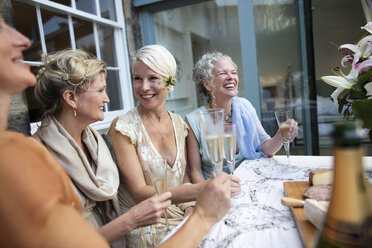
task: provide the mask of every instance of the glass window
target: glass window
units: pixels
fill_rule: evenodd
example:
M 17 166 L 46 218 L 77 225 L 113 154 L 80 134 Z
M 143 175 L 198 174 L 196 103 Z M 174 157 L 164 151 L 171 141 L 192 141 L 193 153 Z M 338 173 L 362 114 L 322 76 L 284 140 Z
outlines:
M 211 51 L 219 51 L 230 56 L 238 66 L 239 76 L 240 80 L 239 87 L 239 95 L 244 96 L 244 89 L 241 55 L 240 38 L 237 7 L 235 1 L 235 4 L 230 1 L 214 1 L 208 1 L 201 3 L 159 12 L 153 15 L 155 30 L 156 43 L 163 45 L 168 48 L 175 57 L 178 66 L 177 79 L 177 83 L 173 92 L 168 93 L 167 108 L 183 116 L 199 106 L 207 104 L 203 96 L 197 90 L 195 84 L 192 79 L 192 70 L 195 63 L 204 53 Z
M 100 43 L 101 59 L 105 61 L 106 62 L 108 66 L 117 66 L 115 49 L 114 36 L 114 29 L 110 27 L 108 27 L 104 25 L 99 25 L 98 27 L 99 39 Z
M 85 50 L 95 55 L 96 55 L 96 47 L 94 37 L 93 28 L 93 24 L 90 22 L 79 19 L 73 18 L 73 22 L 75 38 L 76 42 L 76 48 Z
M 68 6 L 71 6 L 71 1 L 69 0 L 52 0 L 50 1 L 54 2 Z
M 300 56 L 296 5 L 293 0 L 282 0 L 263 3 L 258 2 L 254 6 L 254 10 L 256 41 L 257 57 L 259 75 L 261 102 L 261 122 L 266 131 L 270 136 L 274 136 L 278 128 L 275 117 L 274 111 L 279 109 L 288 108 L 292 110 L 293 118 L 299 122 L 299 134 L 292 146 L 291 154 L 304 154 L 303 137 L 303 126 L 301 122 L 303 108 L 301 92 L 302 74 L 299 60 Z M 284 153 L 284 149 L 280 152 Z
M 94 0 L 75 0 L 76 4 L 76 8 L 85 12 L 87 12 L 93 14 L 97 14 L 96 5 L 96 1 Z
M 99 1 L 100 5 L 101 15 L 103 18 L 111 19 L 110 20 L 116 21 L 116 14 L 114 10 L 115 10 L 114 5 L 114 0 L 101 0 Z
M 47 52 L 62 50 L 67 48 L 71 48 L 71 41 L 70 36 L 67 16 L 42 9 L 41 12 L 41 17 L 42 19 L 45 38 Z
M 123 12 L 116 12 L 116 5 L 121 9 L 121 0 L 115 0 L 99 1 L 101 10 L 104 16 L 103 19 L 97 11 L 95 0 L 85 1 L 75 1 L 77 9 L 82 10 L 77 13 L 70 5 L 71 1 L 54 1 L 66 5 L 66 7 L 55 9 L 54 5 L 47 6 L 51 1 L 44 1 L 43 5 L 39 5 L 39 1 L 35 1 L 31 0 L 26 3 L 23 1 L 12 1 L 16 28 L 32 40 L 32 46 L 25 53 L 25 59 L 38 63 L 40 63 L 40 54 L 62 50 L 66 48 L 81 49 L 85 50 L 95 55 L 106 62 L 108 66 L 107 81 L 107 93 L 110 98 L 110 103 L 106 104 L 104 121 L 92 124 L 92 126 L 98 129 L 106 129 L 114 118 L 133 107 L 133 96 L 131 90 L 125 90 L 131 87 L 128 59 L 125 59 L 127 47 L 118 38 L 125 38 L 125 27 L 123 23 L 115 23 L 111 25 L 104 18 L 114 20 L 116 19 L 117 15 L 123 15 Z M 28 88 L 26 92 L 29 109 L 31 125 L 31 132 L 35 131 L 41 114 L 40 107 L 33 94 L 33 88 Z M 38 73 L 38 67 L 31 67 L 34 73 Z M 118 64 L 117 57 L 123 58 Z M 97 16 L 92 19 L 92 14 Z M 42 19 L 42 23 L 37 22 Z
M 358 40 L 362 33 L 360 28 L 367 23 L 371 10 L 367 8 L 363 9 L 361 1 L 345 0 L 340 0 L 336 2 L 332 1 L 312 0 L 313 9 L 312 13 L 313 25 L 314 51 L 317 98 L 317 108 L 319 132 L 319 145 L 321 155 L 330 155 L 332 146 L 330 136 L 332 129 L 332 124 L 338 119 L 343 119 L 342 115 L 338 113 L 338 105 L 331 101 L 330 96 L 335 89 L 322 81 L 320 77 L 333 74 L 330 70 L 336 66 L 340 66 L 340 62 L 344 54 L 335 47 L 338 45 L 347 44 L 352 44 Z M 343 72 L 347 74 L 350 68 L 342 68 Z M 369 149 L 370 154 L 372 149 Z
M 31 61 L 35 61 L 40 59 L 40 54 L 42 54 L 42 50 L 39 31 L 37 21 L 35 8 L 29 5 L 13 1 L 12 0 L 12 4 L 14 11 L 14 18 L 15 26 L 21 33 L 25 35 L 29 38 L 31 42 L 31 46 L 25 51 L 23 53 L 25 60 Z
M 107 84 L 106 91 L 110 99 L 110 101 L 107 105 L 108 108 L 107 111 L 111 111 L 118 110 L 122 109 L 122 96 L 120 93 L 119 85 L 117 83 L 119 80 L 119 76 L 118 71 L 111 70 L 107 70 Z

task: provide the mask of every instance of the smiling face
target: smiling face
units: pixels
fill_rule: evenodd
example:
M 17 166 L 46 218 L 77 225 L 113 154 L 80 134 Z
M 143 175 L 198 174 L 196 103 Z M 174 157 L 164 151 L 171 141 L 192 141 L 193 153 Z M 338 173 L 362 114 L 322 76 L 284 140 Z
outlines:
M 80 93 L 76 93 L 77 111 L 77 116 L 82 122 L 86 122 L 90 124 L 95 122 L 104 120 L 104 104 L 110 102 L 105 90 L 106 88 L 106 79 L 105 74 L 102 72 L 94 76 L 94 77 L 91 83 L 84 92 Z
M 30 72 L 30 66 L 27 64 L 21 62 L 23 59 L 22 51 L 26 49 L 30 46 L 30 40 L 24 36 L 14 29 L 5 24 L 4 20 L 0 17 L 0 77 L 0 88 L 1 92 L 6 92 L 11 95 L 21 91 L 30 86 L 35 85 L 36 79 L 34 75 Z
M 218 99 L 230 99 L 236 95 L 238 91 L 238 87 L 239 81 L 237 70 L 229 59 L 221 59 L 214 64 L 213 75 L 214 79 L 212 84 L 206 83 L 205 85 L 208 91 Z
M 165 103 L 167 94 L 167 90 L 165 90 L 165 86 L 164 77 L 163 77 L 155 72 L 142 62 L 140 61 L 136 61 L 133 67 L 133 84 L 134 92 L 136 97 L 139 101 L 142 106 L 147 109 L 154 109 L 164 105 L 165 108 Z

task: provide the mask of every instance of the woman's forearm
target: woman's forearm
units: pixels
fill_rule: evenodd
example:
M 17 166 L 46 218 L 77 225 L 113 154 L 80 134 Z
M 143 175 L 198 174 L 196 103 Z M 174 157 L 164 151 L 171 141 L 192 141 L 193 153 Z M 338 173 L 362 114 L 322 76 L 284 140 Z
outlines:
M 196 169 L 192 169 L 194 170 L 191 170 L 191 179 L 192 183 L 200 183 L 205 181 L 204 177 L 201 170 Z
M 136 227 L 135 223 L 132 223 L 130 216 L 127 213 L 122 215 L 96 230 L 110 243 L 111 243 L 117 240 L 124 235 L 135 229 Z
M 273 156 L 279 151 L 282 146 L 283 142 L 282 141 L 282 136 L 277 132 L 273 137 L 265 141 L 261 146 L 262 152 L 269 157 L 271 157 Z
M 172 204 L 182 203 L 184 202 L 195 201 L 199 194 L 204 188 L 207 181 L 203 181 L 205 182 L 194 184 L 190 184 L 173 187 L 168 188 L 168 189 L 172 194 L 172 199 L 171 197 Z
M 160 248 L 176 247 L 185 248 L 193 248 L 198 246 L 205 235 L 207 234 L 214 223 L 206 221 L 201 221 L 202 217 L 201 219 L 196 213 L 192 213 L 189 218 L 183 226 L 171 237 L 166 241 L 157 247 Z

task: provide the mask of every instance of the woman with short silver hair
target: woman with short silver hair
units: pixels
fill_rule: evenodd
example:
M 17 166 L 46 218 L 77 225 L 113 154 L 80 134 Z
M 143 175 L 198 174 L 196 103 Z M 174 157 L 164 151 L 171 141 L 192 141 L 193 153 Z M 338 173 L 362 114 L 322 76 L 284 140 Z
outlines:
M 207 154 L 206 146 L 201 134 L 201 128 L 196 114 L 202 110 L 213 108 L 221 108 L 225 110 L 225 123 L 235 123 L 237 131 L 237 153 L 235 157 L 237 167 L 244 159 L 256 159 L 266 155 L 270 157 L 275 155 L 282 145 L 282 137 L 279 131 L 272 138 L 266 133 L 261 124 L 254 108 L 248 100 L 237 96 L 239 81 L 237 66 L 230 57 L 219 52 L 214 52 L 203 55 L 195 65 L 193 72 L 193 79 L 197 85 L 200 93 L 204 94 L 207 98 L 207 105 L 201 107 L 186 115 L 186 122 L 190 128 L 190 132 L 186 140 L 187 144 L 187 151 L 191 174 L 192 183 L 198 183 L 210 178 L 213 168 Z M 291 142 L 297 135 L 298 129 L 297 124 L 294 120 L 290 120 L 290 130 Z M 224 160 L 223 171 L 230 173 L 225 160 Z

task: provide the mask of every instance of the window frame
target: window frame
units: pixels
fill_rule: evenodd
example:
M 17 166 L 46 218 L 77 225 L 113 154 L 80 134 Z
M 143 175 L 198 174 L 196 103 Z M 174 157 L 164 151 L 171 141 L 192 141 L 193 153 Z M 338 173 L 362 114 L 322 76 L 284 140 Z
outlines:
M 75 51 L 76 47 L 72 17 L 82 19 L 92 23 L 94 38 L 96 46 L 96 54 L 98 59 L 101 59 L 101 55 L 99 43 L 98 30 L 97 25 L 104 25 L 113 28 L 114 32 L 114 39 L 115 51 L 117 55 L 117 67 L 108 66 L 107 69 L 111 71 L 118 71 L 120 92 L 122 109 L 113 111 L 109 111 L 106 105 L 104 116 L 104 120 L 96 122 L 90 125 L 97 130 L 107 129 L 114 118 L 125 113 L 134 107 L 134 101 L 132 91 L 132 87 L 130 69 L 130 64 L 125 29 L 125 22 L 122 3 L 122 0 L 114 0 L 115 11 L 116 15 L 116 21 L 111 20 L 101 17 L 99 0 L 95 0 L 97 15 L 96 15 L 77 9 L 75 0 L 71 0 L 71 6 L 69 6 L 46 0 L 17 0 L 15 1 L 34 6 L 35 8 L 40 36 L 42 52 L 46 54 L 47 50 L 45 41 L 45 37 L 41 15 L 41 9 L 43 9 L 56 13 L 67 15 L 68 19 L 70 40 L 72 49 Z M 34 122 L 30 124 L 31 133 L 34 133 L 37 129 L 41 122 Z M 41 61 L 33 63 L 41 65 Z

